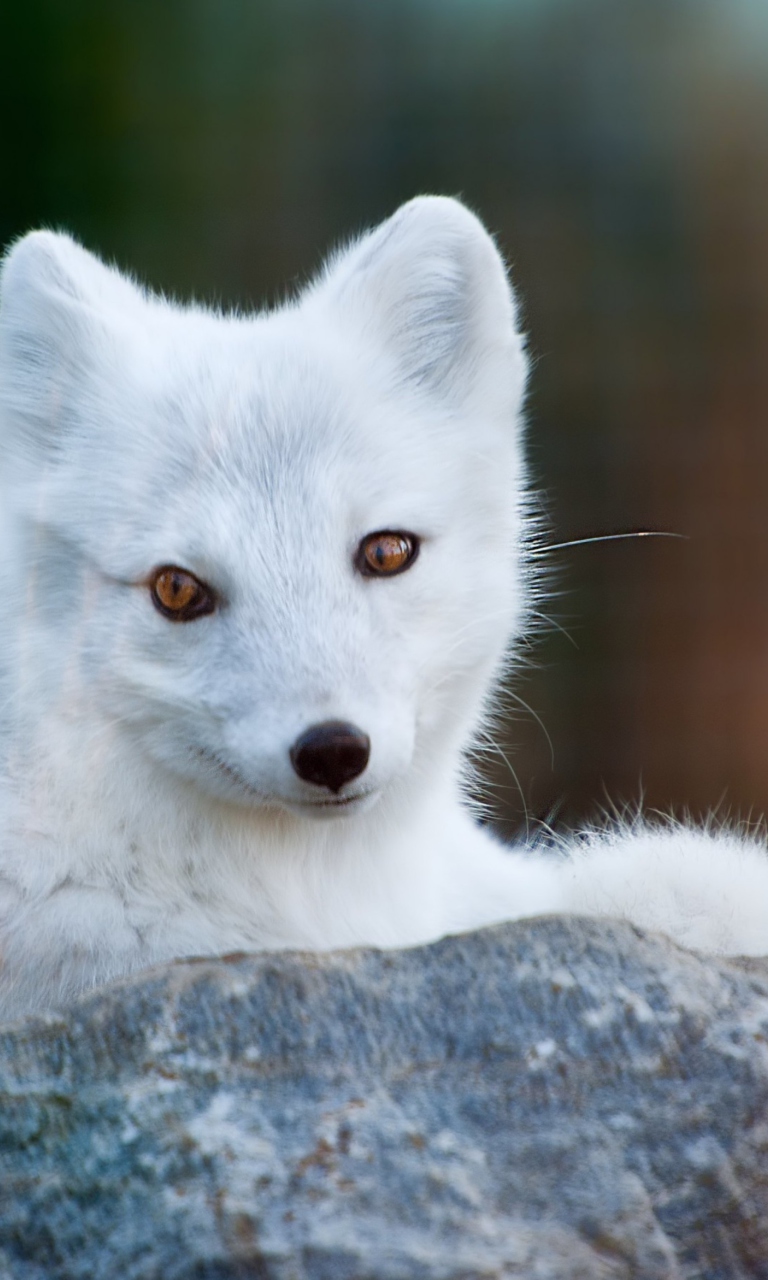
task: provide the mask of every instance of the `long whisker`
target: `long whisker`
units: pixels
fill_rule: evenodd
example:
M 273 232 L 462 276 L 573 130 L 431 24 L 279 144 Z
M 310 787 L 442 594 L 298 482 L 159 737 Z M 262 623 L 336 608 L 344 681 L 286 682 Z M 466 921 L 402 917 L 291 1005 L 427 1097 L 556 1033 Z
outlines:
M 522 803 L 525 820 L 526 836 L 527 843 L 530 836 L 530 816 L 524 791 L 518 775 L 502 747 L 485 732 L 481 730 L 477 738 L 477 744 L 485 754 L 495 753 L 501 758 L 509 771 L 514 782 Z
M 543 721 L 537 712 L 521 697 L 511 689 L 506 689 L 503 696 L 512 700 L 530 714 L 539 726 L 545 737 L 549 748 L 551 760 L 551 766 L 554 771 L 555 764 L 555 754 L 552 739 Z
M 590 536 L 536 548 L 529 554 L 534 557 L 551 552 L 581 545 L 639 538 L 666 538 L 684 540 L 688 539 L 687 535 L 669 531 L 654 531 L 643 530 L 639 531 L 628 531 L 611 534 Z
M 570 634 L 557 620 L 537 609 L 532 611 L 533 615 L 539 618 L 549 626 L 561 633 L 569 642 L 577 651 L 579 647 L 575 640 Z

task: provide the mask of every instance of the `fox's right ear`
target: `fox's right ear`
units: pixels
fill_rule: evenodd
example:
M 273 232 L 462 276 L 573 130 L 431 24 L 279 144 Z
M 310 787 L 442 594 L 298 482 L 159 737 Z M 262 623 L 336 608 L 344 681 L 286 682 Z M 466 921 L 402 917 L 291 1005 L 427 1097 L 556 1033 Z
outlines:
M 110 315 L 120 316 L 129 298 L 134 306 L 141 293 L 128 281 L 102 263 L 65 234 L 42 231 L 27 234 L 8 251 L 0 270 L 0 404 L 4 420 L 0 445 L 37 453 L 41 447 L 55 450 L 66 431 L 68 394 L 82 381 L 104 341 L 110 326 Z
M 480 405 L 508 421 L 518 410 L 526 379 L 524 344 L 517 327 L 515 301 L 503 260 L 492 238 L 477 217 L 458 200 L 439 196 L 422 196 L 409 201 L 384 223 L 332 259 L 307 299 L 328 307 L 363 338 L 387 351 L 402 382 L 427 394 L 449 400 L 452 406 Z

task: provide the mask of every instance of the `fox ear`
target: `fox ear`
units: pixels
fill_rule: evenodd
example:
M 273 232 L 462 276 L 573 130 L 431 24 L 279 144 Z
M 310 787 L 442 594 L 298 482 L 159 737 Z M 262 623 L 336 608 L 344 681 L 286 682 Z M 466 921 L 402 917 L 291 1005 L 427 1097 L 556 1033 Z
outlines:
M 330 297 L 359 331 L 382 343 L 392 354 L 403 379 L 430 392 L 461 400 L 476 394 L 500 400 L 499 407 L 519 404 L 525 384 L 525 363 L 522 340 L 517 332 L 514 296 L 500 252 L 479 220 L 460 201 L 445 197 L 426 196 L 413 199 L 358 243 L 331 261 L 318 287 L 319 296 Z
M 0 269 L 0 405 L 4 411 L 3 443 L 20 444 L 34 452 L 42 445 L 55 449 L 66 430 L 67 407 L 72 389 L 83 380 L 108 332 L 110 311 L 120 317 L 129 301 L 134 308 L 140 295 L 136 288 L 64 234 L 42 231 L 28 234 L 11 248 Z

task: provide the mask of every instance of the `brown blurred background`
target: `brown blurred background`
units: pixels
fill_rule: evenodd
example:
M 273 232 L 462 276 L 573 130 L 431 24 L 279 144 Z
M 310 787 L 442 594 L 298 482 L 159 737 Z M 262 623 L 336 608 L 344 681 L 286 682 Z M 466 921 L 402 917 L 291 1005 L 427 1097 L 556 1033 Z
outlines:
M 555 624 L 530 648 L 533 665 L 513 686 L 546 726 L 554 753 L 533 714 L 514 707 L 500 742 L 518 781 L 500 756 L 489 770 L 499 821 L 507 833 L 556 810 L 562 824 L 641 795 L 652 808 L 759 815 L 768 809 L 768 2 L 761 0 L 164 0 L 0 0 L 0 242 L 39 224 L 62 226 L 165 290 L 245 304 L 279 296 L 287 283 L 306 278 L 331 242 L 385 216 L 402 200 L 422 190 L 461 194 L 497 234 L 521 291 L 536 364 L 529 413 L 534 470 L 551 520 L 553 541 L 635 527 L 679 531 L 688 539 L 588 545 L 552 556 L 557 592 L 544 608 Z

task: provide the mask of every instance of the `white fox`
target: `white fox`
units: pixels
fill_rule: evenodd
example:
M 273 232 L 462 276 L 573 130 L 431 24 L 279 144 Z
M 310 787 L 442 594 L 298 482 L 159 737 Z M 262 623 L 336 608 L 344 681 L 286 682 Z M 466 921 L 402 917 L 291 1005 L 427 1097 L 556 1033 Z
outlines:
M 638 828 L 582 835 L 559 859 L 504 847 L 477 825 L 462 798 L 463 753 L 482 721 L 513 641 L 525 630 L 531 592 L 531 529 L 519 420 L 527 364 L 504 264 L 482 224 L 456 200 L 424 196 L 331 259 L 319 278 L 294 301 L 271 313 L 245 317 L 177 306 L 149 294 L 59 233 L 33 232 L 10 249 L 0 277 L 0 581 L 1 617 L 0 1011 L 5 1017 L 56 1005 L 95 984 L 168 958 L 248 949 L 410 945 L 505 918 L 565 910 L 623 915 L 705 950 L 768 952 L 768 854 L 736 834 Z

